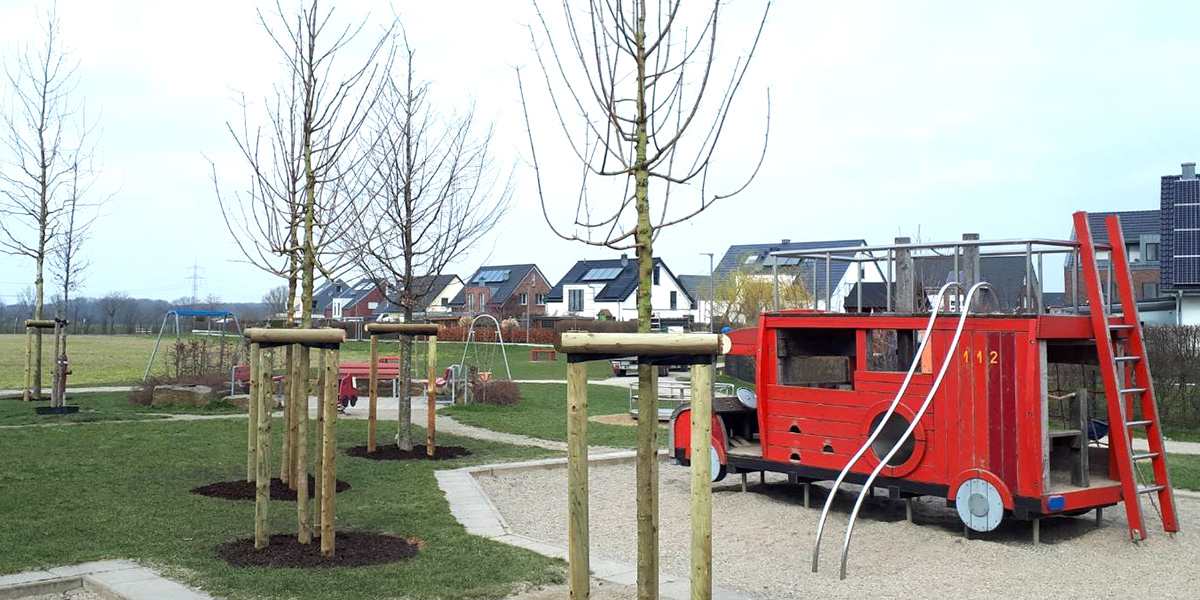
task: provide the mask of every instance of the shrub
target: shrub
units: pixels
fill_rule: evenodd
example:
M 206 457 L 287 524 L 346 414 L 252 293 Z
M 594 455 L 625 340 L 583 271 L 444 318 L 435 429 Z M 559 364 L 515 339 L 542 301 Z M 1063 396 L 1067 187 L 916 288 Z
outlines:
M 507 380 L 476 380 L 472 385 L 473 401 L 481 404 L 496 405 L 516 405 L 520 399 L 519 387 L 515 382 Z

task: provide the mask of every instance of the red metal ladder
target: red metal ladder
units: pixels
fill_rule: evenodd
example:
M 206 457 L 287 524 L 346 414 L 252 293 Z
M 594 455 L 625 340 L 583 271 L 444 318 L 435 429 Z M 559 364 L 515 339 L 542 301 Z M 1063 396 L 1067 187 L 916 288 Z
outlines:
M 1112 317 L 1108 313 L 1108 303 L 1104 293 L 1087 213 L 1080 211 L 1073 215 L 1079 253 L 1097 348 L 1099 368 L 1104 385 L 1109 424 L 1110 459 L 1116 461 L 1131 539 L 1137 542 L 1145 539 L 1146 533 L 1140 499 L 1143 494 L 1157 495 L 1164 531 L 1172 533 L 1178 531 L 1173 492 L 1167 468 L 1158 412 L 1133 289 L 1120 221 L 1116 214 L 1106 217 L 1110 266 L 1109 295 L 1116 287 L 1121 303 L 1121 313 Z M 1132 448 L 1132 430 L 1144 427 L 1149 446 L 1149 452 L 1135 453 Z M 1149 460 L 1153 473 L 1153 482 L 1141 483 L 1136 465 Z M 1131 419 L 1136 405 L 1142 410 L 1140 419 Z

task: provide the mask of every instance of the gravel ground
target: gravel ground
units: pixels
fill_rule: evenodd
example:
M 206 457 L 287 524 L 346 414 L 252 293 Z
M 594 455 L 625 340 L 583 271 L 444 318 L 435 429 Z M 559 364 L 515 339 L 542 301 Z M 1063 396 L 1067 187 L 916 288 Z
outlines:
M 91 592 L 86 591 L 82 589 L 78 589 L 65 592 L 25 597 L 20 600 L 102 600 L 101 596 Z
M 593 580 L 591 584 L 590 595 L 590 600 L 636 600 L 636 587 L 622 586 L 601 581 Z M 568 597 L 569 589 L 565 584 L 556 586 L 549 586 L 524 592 L 510 597 L 504 600 L 562 600 Z
M 1041 526 L 1042 545 L 1032 546 L 1030 523 L 1007 520 L 995 531 L 963 539 L 961 521 L 940 499 L 924 499 L 916 504 L 916 524 L 907 523 L 903 503 L 881 497 L 866 503 L 856 527 L 847 580 L 838 581 L 838 564 L 845 523 L 854 497 L 840 494 L 825 531 L 820 574 L 810 573 L 813 533 L 826 490 L 813 488 L 813 509 L 804 509 L 799 486 L 788 486 L 781 476 L 769 476 L 765 487 L 751 474 L 749 493 L 740 493 L 737 477 L 731 477 L 714 487 L 714 584 L 768 600 L 824 598 L 890 598 L 948 594 L 958 598 L 1107 598 L 1111 597 L 1196 598 L 1200 577 L 1200 534 L 1200 500 L 1178 498 L 1182 533 L 1171 539 L 1158 530 L 1140 548 L 1128 542 L 1123 512 L 1119 507 L 1107 508 L 1103 526 L 1096 528 L 1093 517 L 1046 519 Z M 566 546 L 565 469 L 479 477 L 482 486 L 516 533 Z M 634 470 L 631 464 L 590 468 L 591 545 L 593 556 L 634 564 L 636 560 Z M 690 534 L 688 469 L 664 464 L 661 470 L 660 525 L 662 570 L 676 575 L 688 573 Z

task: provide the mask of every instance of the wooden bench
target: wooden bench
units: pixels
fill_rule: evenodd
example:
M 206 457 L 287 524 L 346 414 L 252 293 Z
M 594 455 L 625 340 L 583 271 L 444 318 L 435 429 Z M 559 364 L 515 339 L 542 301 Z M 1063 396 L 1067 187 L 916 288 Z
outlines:
M 530 350 L 530 362 L 555 362 L 557 359 L 556 351 L 551 348 L 535 348 Z

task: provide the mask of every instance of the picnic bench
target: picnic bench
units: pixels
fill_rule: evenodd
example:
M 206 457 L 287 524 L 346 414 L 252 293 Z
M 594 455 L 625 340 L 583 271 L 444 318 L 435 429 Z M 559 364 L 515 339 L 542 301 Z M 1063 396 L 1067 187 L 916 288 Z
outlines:
M 534 348 L 530 350 L 530 362 L 556 362 L 557 358 L 556 351 L 552 348 Z

